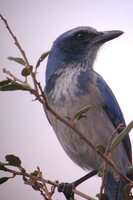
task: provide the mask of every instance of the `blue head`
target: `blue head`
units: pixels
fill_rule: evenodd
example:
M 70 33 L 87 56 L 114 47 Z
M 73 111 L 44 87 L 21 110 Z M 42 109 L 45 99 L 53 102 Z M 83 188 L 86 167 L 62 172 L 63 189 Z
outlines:
M 88 68 L 92 68 L 98 50 L 100 46 L 106 42 L 115 38 L 119 36 L 124 32 L 120 31 L 110 31 L 100 32 L 93 28 L 84 26 L 85 27 L 81 27 L 75 28 L 64 33 L 57 38 L 53 44 L 50 53 L 48 60 L 48 62 L 46 72 L 46 83 L 52 75 L 58 74 L 61 69 L 63 69 L 63 66 L 67 67 L 67 64 L 75 63 L 84 62 L 84 66 Z

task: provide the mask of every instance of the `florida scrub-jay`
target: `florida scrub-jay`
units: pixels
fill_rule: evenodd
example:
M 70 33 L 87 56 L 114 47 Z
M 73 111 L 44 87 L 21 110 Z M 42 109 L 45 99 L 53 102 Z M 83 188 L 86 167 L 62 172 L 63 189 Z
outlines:
M 100 32 L 93 28 L 89 27 L 78 27 L 64 33 L 55 40 L 49 54 L 46 72 L 46 80 L 45 93 L 47 97 L 49 105 L 58 113 L 63 117 L 68 117 L 73 118 L 74 114 L 86 106 L 90 105 L 90 110 L 86 113 L 86 117 L 79 120 L 76 126 L 92 143 L 96 145 L 100 144 L 106 147 L 108 146 L 111 136 L 119 125 L 122 124 L 125 126 L 125 121 L 121 110 L 116 99 L 108 85 L 98 73 L 94 71 L 93 66 L 99 48 L 106 42 L 119 36 L 124 32 L 120 31 L 110 31 Z M 104 160 L 74 132 L 72 130 L 57 119 L 50 113 L 46 109 L 46 114 L 60 143 L 65 151 L 72 160 L 83 169 L 89 170 L 93 169 L 98 170 L 102 169 Z M 129 136 L 126 136 L 122 142 L 117 147 L 112 154 L 112 159 L 124 174 L 128 174 L 128 168 L 131 164 L 131 146 Z M 126 183 L 120 177 L 119 181 L 117 176 L 113 171 L 111 167 L 108 167 L 105 182 L 105 192 L 109 200 L 116 200 L 116 195 L 118 200 L 123 200 L 124 198 L 122 190 Z M 123 129 L 118 129 L 116 134 L 119 134 Z

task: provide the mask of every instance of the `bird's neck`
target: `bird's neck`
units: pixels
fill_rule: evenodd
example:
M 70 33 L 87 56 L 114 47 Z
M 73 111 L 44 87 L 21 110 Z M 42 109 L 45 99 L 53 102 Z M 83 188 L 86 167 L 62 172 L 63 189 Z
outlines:
M 88 56 L 84 55 L 76 56 L 76 55 L 71 57 L 65 56 L 61 56 L 58 54 L 51 54 L 49 57 L 47 66 L 46 71 L 46 84 L 54 75 L 54 78 L 56 74 L 57 75 L 66 73 L 66 71 L 73 72 L 73 71 L 78 74 L 81 71 L 86 71 L 93 68 L 94 60 L 94 55 L 91 54 L 91 52 Z M 72 68 L 72 71 L 71 69 Z
M 77 78 L 76 78 L 80 72 L 80 70 L 75 69 L 77 68 L 72 68 L 68 67 L 67 68 L 61 69 L 56 72 L 56 75 L 52 76 L 51 77 L 46 85 L 46 92 L 51 99 L 56 103 L 62 101 L 62 102 L 67 101 L 69 101 L 74 94 L 75 92 L 76 94 L 77 86 Z
M 92 69 L 89 69 L 85 67 L 81 67 L 81 62 L 80 64 L 67 66 L 66 68 L 62 68 L 60 69 L 52 76 L 51 77 L 46 85 L 45 91 L 52 101 L 57 103 L 58 102 L 71 102 L 74 97 L 75 97 L 81 93 L 85 90 L 84 85 L 87 80 L 90 79 L 90 74 L 92 71 Z
M 62 98 L 64 101 L 64 98 L 68 100 L 68 99 L 72 99 L 73 96 L 75 96 L 80 93 L 83 93 L 86 81 L 90 80 L 90 75 L 93 70 L 93 65 L 96 55 L 96 51 L 91 51 L 87 53 L 89 54 L 75 55 L 70 55 L 71 57 L 60 54 L 56 52 L 51 52 L 48 61 L 46 73 L 46 85 L 45 90 L 48 95 L 52 99 L 56 101 L 60 101 Z

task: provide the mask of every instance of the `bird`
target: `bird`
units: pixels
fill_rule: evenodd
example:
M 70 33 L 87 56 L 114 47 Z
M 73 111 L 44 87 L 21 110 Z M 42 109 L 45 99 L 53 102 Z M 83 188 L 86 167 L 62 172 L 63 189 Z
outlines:
M 98 53 L 102 45 L 107 42 L 118 37 L 123 34 L 123 31 L 118 30 L 106 31 L 100 31 L 88 26 L 79 26 L 63 33 L 54 41 L 49 54 L 46 69 L 46 82 L 44 91 L 48 102 L 49 106 L 63 118 L 72 119 L 76 113 L 84 108 L 84 107 L 89 106 L 89 111 L 85 113 L 85 117 L 83 117 L 76 123 L 76 127 L 96 146 L 101 145 L 107 148 L 111 137 L 114 132 L 118 135 L 123 130 L 126 125 L 124 117 L 118 102 L 111 89 L 101 75 L 94 70 L 94 63 Z M 46 115 L 61 145 L 66 153 L 72 161 L 83 169 L 88 171 L 93 170 L 99 171 L 103 169 L 104 160 L 69 127 L 59 120 L 45 108 Z M 124 175 L 131 177 L 129 170 L 132 160 L 131 144 L 129 136 L 127 135 L 112 153 L 111 158 Z M 110 166 L 107 166 L 106 174 L 105 176 L 104 191 L 109 200 L 124 200 L 123 188 L 128 183 L 115 173 Z

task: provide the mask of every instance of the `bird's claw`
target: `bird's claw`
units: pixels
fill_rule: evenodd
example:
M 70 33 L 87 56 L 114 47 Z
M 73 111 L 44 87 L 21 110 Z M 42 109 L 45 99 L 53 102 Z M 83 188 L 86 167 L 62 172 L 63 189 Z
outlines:
M 74 185 L 70 183 L 60 183 L 58 186 L 58 192 L 63 192 L 67 200 L 74 200 L 74 194 L 72 190 L 74 187 Z

